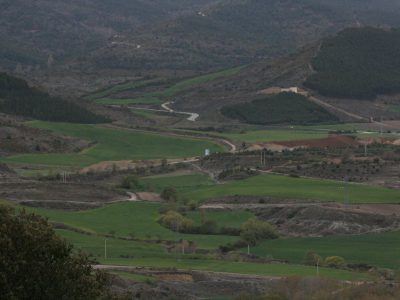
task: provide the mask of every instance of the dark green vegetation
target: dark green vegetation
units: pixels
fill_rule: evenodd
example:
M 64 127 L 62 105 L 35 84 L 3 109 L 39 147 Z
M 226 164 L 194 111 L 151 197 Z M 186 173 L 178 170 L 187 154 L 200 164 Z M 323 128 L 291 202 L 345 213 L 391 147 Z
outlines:
M 103 161 L 138 159 L 185 158 L 183 157 L 198 156 L 203 154 L 205 149 L 212 149 L 212 151 L 223 151 L 222 147 L 212 142 L 187 138 L 163 136 L 163 135 L 130 130 L 112 128 L 108 128 L 91 125 L 60 123 L 53 123 L 36 121 L 29 123 L 30 126 L 42 129 L 47 129 L 59 134 L 62 134 L 89 140 L 95 142 L 96 145 L 79 153 L 67 154 L 43 154 L 21 155 L 13 156 L 6 159 L 9 162 L 32 164 L 72 166 L 85 166 Z
M 159 0 L 150 2 L 121 0 L 115 1 L 77 0 L 73 2 L 50 4 L 46 1 L 5 1 L 1 14 L 0 37 L 2 41 L 0 52 L 0 63 L 7 71 L 17 70 L 27 76 L 33 76 L 42 81 L 50 81 L 49 86 L 62 79 L 64 86 L 74 87 L 78 84 L 85 88 L 88 81 L 91 87 L 106 85 L 111 73 L 122 78 L 128 74 L 132 76 L 146 72 L 164 73 L 173 70 L 179 72 L 204 72 L 255 61 L 261 58 L 276 58 L 317 40 L 325 35 L 354 24 L 355 18 L 363 24 L 375 25 L 386 24 L 392 26 L 399 25 L 399 3 L 395 0 L 368 0 L 364 1 L 352 0 L 323 1 L 317 0 L 260 1 L 256 0 L 187 0 L 173 1 Z M 18 17 L 20 11 L 30 12 L 22 19 Z M 51 78 L 46 77 L 47 72 L 51 72 Z
M 400 232 L 386 232 L 388 233 L 370 234 L 351 236 L 333 236 L 317 238 L 292 238 L 269 241 L 265 241 L 251 249 L 253 253 L 258 255 L 265 256 L 271 255 L 275 258 L 288 260 L 291 263 L 303 263 L 306 253 L 311 250 L 324 257 L 337 255 L 343 257 L 349 263 L 363 263 L 374 266 L 389 268 L 400 269 L 400 259 L 398 256 L 400 249 Z
M 292 93 L 279 93 L 281 94 L 262 98 L 255 100 L 250 103 L 246 103 L 229 106 L 222 108 L 221 112 L 228 117 L 252 124 L 259 124 L 263 125 L 280 123 L 297 124 L 308 124 L 337 121 L 337 118 L 321 107 L 311 102 L 304 96 Z
M 306 86 L 316 90 L 323 95 L 335 97 L 344 97 L 364 99 L 373 99 L 380 94 L 385 94 L 396 93 L 400 91 L 400 75 L 398 71 L 400 68 L 400 59 L 398 55 L 400 48 L 400 30 L 395 29 L 387 30 L 372 28 L 352 28 L 343 31 L 335 37 L 325 40 L 322 45 L 319 53 L 312 63 L 316 73 L 310 76 L 305 83 Z
M 100 273 L 92 271 L 91 263 L 86 256 L 80 253 L 75 253 L 71 245 L 56 235 L 50 224 L 40 217 L 23 212 L 15 212 L 7 207 L 0 205 L 0 273 L 1 299 L 97 299 L 101 294 L 107 279 Z
M 4 73 L 0 73 L 0 112 L 47 121 L 82 123 L 103 123 L 107 121 L 106 117 L 99 116 L 76 104 L 70 101 L 67 101 L 57 97 L 53 97 L 46 93 L 37 89 L 29 87 L 26 81 L 8 75 Z

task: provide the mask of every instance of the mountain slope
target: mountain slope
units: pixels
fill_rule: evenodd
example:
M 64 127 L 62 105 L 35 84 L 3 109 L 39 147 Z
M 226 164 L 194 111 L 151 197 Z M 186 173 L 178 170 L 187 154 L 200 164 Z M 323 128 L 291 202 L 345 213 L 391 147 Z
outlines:
M 97 0 L 36 0 L 2 0 L 2 9 L 0 13 L 0 37 L 3 43 L 0 52 L 0 69 L 11 71 L 25 78 L 34 78 L 51 89 L 72 90 L 78 94 L 109 84 L 111 75 L 115 81 L 123 81 L 139 74 L 170 74 L 175 72 L 179 75 L 199 73 L 257 61 L 261 59 L 272 59 L 284 56 L 343 28 L 357 24 L 400 26 L 400 3 L 396 0 L 300 0 L 150 0 Z

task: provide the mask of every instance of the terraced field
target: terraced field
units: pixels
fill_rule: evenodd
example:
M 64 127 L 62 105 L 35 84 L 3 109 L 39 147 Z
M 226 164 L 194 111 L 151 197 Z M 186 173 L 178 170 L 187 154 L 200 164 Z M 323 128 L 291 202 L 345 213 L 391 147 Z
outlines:
M 400 232 L 386 232 L 388 233 L 358 235 L 352 236 L 333 236 L 317 238 L 296 238 L 265 241 L 252 249 L 252 253 L 262 256 L 272 255 L 275 258 L 288 260 L 291 263 L 302 263 L 307 252 L 311 250 L 324 257 L 337 255 L 345 258 L 348 263 L 367 263 L 374 266 L 389 268 L 400 269 L 400 258 L 398 254 L 400 253 Z
M 26 210 L 47 217 L 50 221 L 65 224 L 87 232 L 87 234 L 80 233 L 58 228 L 57 233 L 73 244 L 76 248 L 84 251 L 103 264 L 152 267 L 162 268 L 166 267 L 187 270 L 200 270 L 270 276 L 315 276 L 317 270 L 313 267 L 301 265 L 304 252 L 308 250 L 308 246 L 312 246 L 323 255 L 328 255 L 332 253 L 346 257 L 351 262 L 362 262 L 374 253 L 374 261 L 381 261 L 383 266 L 397 257 L 398 250 L 395 246 L 391 251 L 377 251 L 383 247 L 372 244 L 376 236 L 361 236 L 355 239 L 354 245 L 350 248 L 350 241 L 352 237 L 334 237 L 321 240 L 321 248 L 317 246 L 318 242 L 313 243 L 311 239 L 295 239 L 266 241 L 255 247 L 251 251 L 261 256 L 272 255 L 276 258 L 288 259 L 294 264 L 266 264 L 220 260 L 216 259 L 213 255 L 203 254 L 185 254 L 173 252 L 168 253 L 161 243 L 154 242 L 158 240 L 179 240 L 184 239 L 196 242 L 198 249 L 216 250 L 219 245 L 234 241 L 237 237 L 206 235 L 192 235 L 175 233 L 160 226 L 157 221 L 159 214 L 159 204 L 155 204 L 140 202 L 126 202 L 107 206 L 103 208 L 79 212 L 68 212 L 44 209 L 26 208 Z M 206 218 L 216 220 L 220 225 L 237 227 L 251 216 L 249 212 L 239 211 L 231 212 L 206 212 Z M 320 275 L 343 280 L 360 280 L 369 278 L 367 274 L 327 268 L 320 268 Z M 392 245 L 398 244 L 399 235 L 398 233 L 377 236 L 382 243 L 393 239 Z M 187 216 L 198 222 L 200 218 L 200 212 L 190 212 Z M 372 246 L 366 252 L 356 251 L 356 247 L 363 247 Z M 121 239 L 129 235 L 135 240 Z M 104 234 L 114 235 L 105 239 Z M 105 247 L 108 255 L 105 258 Z M 341 252 L 341 248 L 348 249 Z M 325 246 L 326 252 L 322 251 Z
M 17 163 L 47 165 L 76 166 L 82 167 L 103 161 L 122 160 L 158 159 L 165 158 L 182 158 L 203 155 L 205 148 L 220 152 L 224 149 L 215 143 L 204 140 L 199 140 L 188 138 L 174 137 L 157 134 L 111 128 L 100 127 L 102 126 L 33 121 L 28 124 L 33 127 L 50 130 L 58 134 L 67 135 L 89 140 L 95 142 L 94 146 L 79 153 L 61 154 L 44 154 L 18 155 L 6 158 L 4 161 L 10 163 Z

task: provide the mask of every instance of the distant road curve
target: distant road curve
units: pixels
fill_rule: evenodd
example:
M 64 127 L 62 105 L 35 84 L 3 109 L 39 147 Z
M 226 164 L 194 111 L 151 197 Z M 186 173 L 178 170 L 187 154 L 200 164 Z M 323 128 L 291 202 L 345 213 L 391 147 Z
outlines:
M 173 109 L 170 107 L 168 106 L 174 103 L 173 101 L 169 101 L 165 103 L 164 103 L 161 105 L 162 109 L 157 109 L 140 107 L 132 106 L 127 106 L 131 109 L 140 110 L 150 111 L 165 112 L 173 114 L 181 114 L 190 116 L 186 119 L 189 121 L 194 122 L 201 116 L 197 113 L 185 112 L 181 111 L 177 111 Z M 119 105 L 112 105 L 109 107 L 122 107 Z
M 161 105 L 163 109 L 169 112 L 179 114 L 183 114 L 188 115 L 190 116 L 186 119 L 189 121 L 195 122 L 200 116 L 198 113 L 194 113 L 188 112 L 176 111 L 168 106 L 174 103 L 172 100 Z

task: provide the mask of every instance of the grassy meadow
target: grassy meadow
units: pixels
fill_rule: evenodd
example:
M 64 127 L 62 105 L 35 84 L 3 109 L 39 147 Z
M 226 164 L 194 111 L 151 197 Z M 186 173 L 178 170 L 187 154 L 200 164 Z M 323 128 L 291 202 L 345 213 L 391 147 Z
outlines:
M 107 259 L 104 258 L 104 254 L 105 238 L 94 236 L 89 236 L 63 230 L 59 230 L 56 232 L 73 244 L 79 249 L 94 256 L 101 263 L 115 265 L 126 265 L 163 268 L 175 268 L 185 270 L 197 270 L 234 273 L 270 276 L 316 276 L 316 268 L 300 265 L 262 264 L 216 260 L 212 256 L 187 254 L 167 253 L 158 245 L 132 241 L 125 241 L 111 238 L 107 239 Z M 366 274 L 326 268 L 320 268 L 320 275 L 332 278 L 344 280 L 357 280 L 369 278 Z
M 316 252 L 323 257 L 332 256 L 343 256 L 348 263 L 367 263 L 374 266 L 389 268 L 400 269 L 400 232 L 385 232 L 387 233 L 340 236 L 332 236 L 316 238 L 294 238 L 265 241 L 252 249 L 251 252 L 260 256 L 271 256 L 278 259 L 283 259 L 287 260 L 291 263 L 302 263 L 307 252 L 311 250 Z
M 238 240 L 238 237 L 231 236 L 211 235 L 183 234 L 177 233 L 163 227 L 158 223 L 160 204 L 139 202 L 128 202 L 124 203 L 119 203 L 96 209 L 78 212 L 70 212 L 53 210 L 29 208 L 28 211 L 47 217 L 50 221 L 62 223 L 94 234 L 113 234 L 120 237 L 128 237 L 132 235 L 139 239 L 154 239 L 177 240 L 183 239 L 188 240 L 195 241 L 198 247 L 206 249 L 218 248 L 221 245 Z M 223 217 L 226 221 L 218 222 L 221 226 L 235 222 L 236 226 L 240 226 L 243 220 L 246 221 L 247 215 L 238 219 L 233 215 Z M 199 216 L 194 219 L 200 220 Z
M 172 137 L 154 133 L 149 133 L 89 125 L 43 122 L 36 121 L 28 123 L 31 127 L 50 130 L 58 134 L 71 136 L 95 142 L 95 145 L 78 153 L 58 154 L 38 154 L 18 155 L 9 157 L 3 160 L 9 163 L 16 163 L 46 165 L 73 166 L 78 166 L 82 167 L 103 161 L 122 160 L 133 160 L 169 158 L 180 158 L 203 155 L 205 149 L 210 149 L 214 152 L 218 152 L 223 151 L 223 148 L 217 144 L 209 141 L 177 137 Z
M 200 202 L 210 198 L 237 195 L 260 196 L 268 196 L 285 199 L 294 199 L 306 201 L 344 202 L 344 183 L 339 181 L 301 178 L 295 178 L 277 175 L 260 175 L 243 180 L 225 183 L 220 185 L 206 186 L 188 191 L 183 194 L 187 198 L 196 200 Z M 381 187 L 353 183 L 348 185 L 349 199 L 349 203 L 400 203 L 400 191 Z

